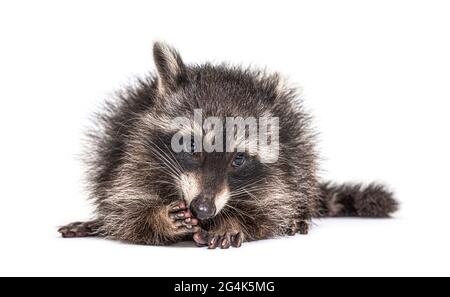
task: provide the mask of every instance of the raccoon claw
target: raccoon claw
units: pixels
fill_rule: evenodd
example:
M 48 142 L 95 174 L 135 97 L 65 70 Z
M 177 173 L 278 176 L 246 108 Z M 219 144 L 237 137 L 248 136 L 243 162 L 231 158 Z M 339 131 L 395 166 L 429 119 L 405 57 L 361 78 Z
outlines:
M 192 213 L 190 211 L 186 206 L 185 202 L 181 202 L 170 208 L 169 212 L 169 216 L 175 229 L 181 232 L 188 233 L 194 233 L 199 231 L 198 223 L 199 223 L 197 219 L 193 217 Z
M 201 230 L 198 232 L 194 233 L 193 238 L 193 239 L 197 246 L 202 246 L 207 245 L 207 234 L 204 233 L 207 233 L 202 230 Z
M 222 235 L 214 234 L 210 234 L 204 231 L 200 231 L 193 235 L 193 239 L 197 246 L 208 246 L 208 249 L 214 249 L 219 247 L 222 249 L 227 249 L 232 246 L 235 247 L 241 247 L 243 240 L 243 232 L 234 233 L 228 232 Z
M 233 236 L 231 240 L 232 242 L 232 246 L 237 248 L 241 246 L 244 240 L 244 236 L 242 232 L 239 233 Z
M 170 213 L 174 213 L 179 212 L 185 210 L 187 210 L 187 206 L 186 206 L 185 202 L 178 202 L 178 203 L 170 207 Z
M 309 228 L 309 226 L 307 222 L 305 221 L 293 221 L 291 227 L 287 230 L 287 234 L 290 236 L 293 236 L 298 233 L 304 235 L 308 234 Z
M 75 222 L 62 227 L 58 229 L 58 232 L 61 233 L 62 237 L 67 238 L 82 237 L 86 237 L 93 236 L 97 235 L 97 222 L 93 221 L 91 222 Z
M 309 226 L 307 222 L 305 221 L 300 221 L 298 224 L 299 231 L 298 232 L 303 235 L 307 235 L 309 231 Z
M 228 249 L 231 245 L 231 234 L 228 232 L 227 232 L 222 239 L 220 246 L 223 249 Z
M 287 233 L 287 235 L 291 236 L 295 236 L 298 231 L 298 226 L 296 222 L 294 221 L 288 229 L 286 233 Z

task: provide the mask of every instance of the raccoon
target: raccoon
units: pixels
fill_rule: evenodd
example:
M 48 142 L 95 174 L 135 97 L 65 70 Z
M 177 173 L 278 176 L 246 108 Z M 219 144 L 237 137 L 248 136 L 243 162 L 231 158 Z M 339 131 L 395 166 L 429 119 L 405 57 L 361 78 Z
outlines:
M 136 85 L 123 91 L 98 115 L 96 128 L 87 133 L 90 140 L 86 153 L 88 189 L 96 210 L 94 220 L 87 222 L 75 222 L 57 230 L 65 237 L 99 236 L 136 244 L 153 245 L 166 245 L 186 240 L 211 249 L 218 248 L 240 247 L 242 243 L 288 235 L 307 234 L 311 219 L 315 217 L 388 217 L 398 209 L 398 204 L 389 190 L 384 185 L 372 184 L 366 186 L 355 184 L 338 185 L 320 181 L 318 174 L 318 155 L 316 147 L 316 134 L 311 125 L 311 119 L 295 89 L 286 85 L 277 73 L 272 74 L 265 71 L 222 64 L 186 65 L 176 49 L 164 43 L 156 42 L 152 50 L 157 72 L 137 81 Z M 185 132 L 190 137 L 197 133 L 207 137 L 207 128 L 193 124 L 192 113 L 199 109 L 203 117 L 227 118 L 246 117 L 259 118 L 270 117 L 277 118 L 279 128 L 276 136 L 279 146 L 276 162 L 261 162 L 270 152 L 260 149 L 226 152 L 198 150 L 193 139 L 186 150 L 175 152 L 172 146 L 173 136 L 180 128 L 173 125 L 173 118 L 184 117 L 193 125 Z

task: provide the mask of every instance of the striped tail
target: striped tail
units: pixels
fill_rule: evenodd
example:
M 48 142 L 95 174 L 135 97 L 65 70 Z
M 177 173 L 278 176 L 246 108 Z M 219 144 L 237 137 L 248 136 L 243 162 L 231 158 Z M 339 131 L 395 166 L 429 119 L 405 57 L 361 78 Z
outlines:
M 321 217 L 379 217 L 384 218 L 388 217 L 393 213 L 398 210 L 399 206 L 398 202 L 394 199 L 393 194 L 383 185 L 373 183 L 369 185 L 365 186 L 361 184 L 347 184 L 337 185 L 330 183 L 322 183 L 320 187 L 319 212 L 316 216 Z

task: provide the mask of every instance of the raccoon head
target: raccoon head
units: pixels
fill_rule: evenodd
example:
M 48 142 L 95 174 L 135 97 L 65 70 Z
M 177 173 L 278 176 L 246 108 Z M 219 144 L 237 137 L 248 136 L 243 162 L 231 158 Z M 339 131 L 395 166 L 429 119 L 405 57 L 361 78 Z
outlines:
M 180 197 L 186 201 L 194 215 L 201 220 L 207 220 L 226 212 L 241 211 L 256 201 L 271 194 L 268 188 L 276 182 L 274 177 L 280 177 L 296 165 L 288 155 L 278 159 L 277 155 L 289 150 L 291 139 L 297 139 L 303 128 L 298 110 L 290 102 L 293 96 L 288 90 L 281 91 L 279 77 L 262 72 L 223 65 L 214 65 L 207 64 L 186 66 L 176 50 L 162 43 L 156 43 L 153 50 L 157 73 L 154 83 L 154 94 L 153 104 L 142 118 L 138 129 L 131 135 L 137 139 L 133 143 L 145 144 L 139 148 L 140 156 L 145 152 L 145 156 L 139 158 L 140 168 L 151 168 L 151 173 L 141 173 L 157 188 L 160 195 Z M 280 131 L 289 131 L 294 137 L 272 130 L 263 128 L 261 119 L 280 118 Z M 264 129 L 269 143 L 279 142 L 280 150 L 274 158 L 272 151 L 261 145 L 261 139 Z M 228 125 L 228 119 L 243 119 L 244 127 L 244 134 L 238 137 L 236 126 Z M 182 146 L 184 150 L 174 149 L 174 143 Z M 298 148 L 300 143 L 293 141 L 293 147 Z M 196 118 L 197 114 L 202 118 L 199 124 Z M 274 187 L 284 188 L 280 183 Z

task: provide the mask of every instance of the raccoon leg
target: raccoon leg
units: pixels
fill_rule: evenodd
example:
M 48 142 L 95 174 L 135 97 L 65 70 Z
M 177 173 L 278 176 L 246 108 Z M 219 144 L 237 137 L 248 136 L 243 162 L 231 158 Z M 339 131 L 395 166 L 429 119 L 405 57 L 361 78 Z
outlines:
M 103 200 L 97 211 L 103 220 L 100 230 L 101 235 L 113 239 L 134 244 L 157 245 L 167 245 L 182 241 L 186 238 L 192 238 L 192 234 L 200 230 L 198 226 L 198 220 L 192 217 L 192 215 L 181 200 L 167 204 L 158 197 L 146 196 L 121 196 Z
M 59 228 L 58 231 L 64 238 L 83 237 L 97 236 L 98 234 L 98 229 L 100 226 L 100 221 L 98 220 L 93 220 L 95 221 L 81 222 L 75 222 L 64 226 Z
M 194 218 L 192 214 L 184 202 L 179 202 L 169 208 L 169 216 L 173 225 L 174 229 L 181 233 L 190 233 L 198 231 L 198 219 Z

